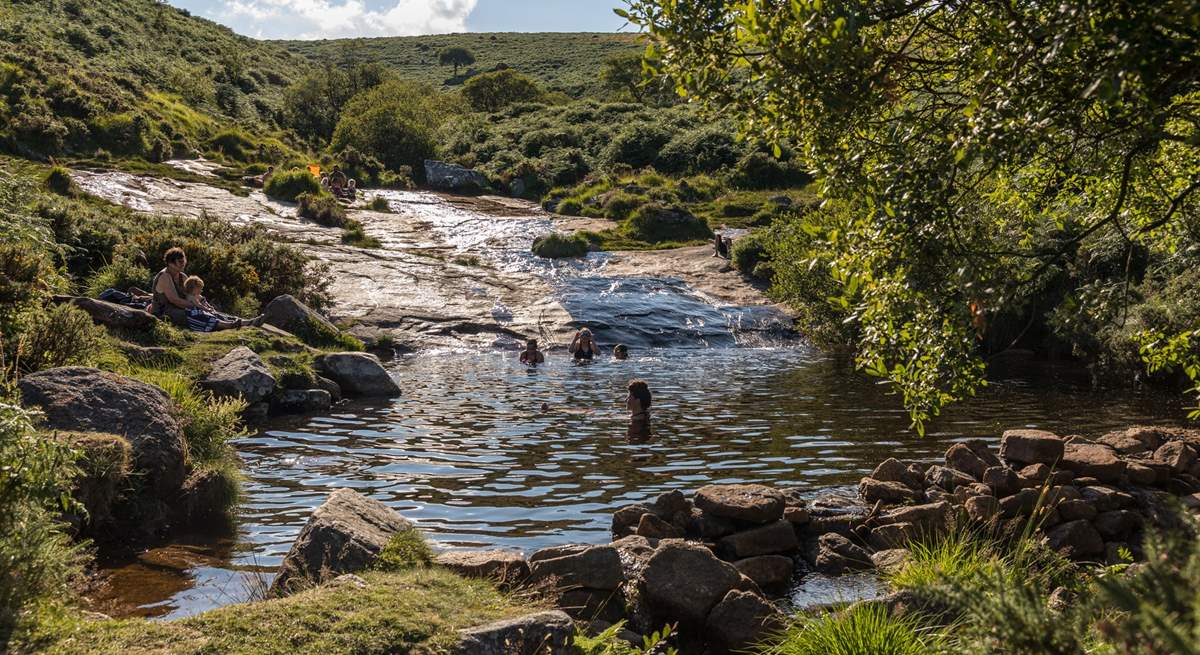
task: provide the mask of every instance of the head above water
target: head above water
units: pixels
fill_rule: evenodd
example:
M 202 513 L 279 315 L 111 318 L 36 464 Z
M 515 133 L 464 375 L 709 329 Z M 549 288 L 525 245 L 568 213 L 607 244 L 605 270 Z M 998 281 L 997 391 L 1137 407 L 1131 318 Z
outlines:
M 646 382 L 639 379 L 632 379 L 628 385 L 628 393 L 639 401 L 643 409 L 650 408 L 652 401 L 651 393 Z
M 584 339 L 590 340 L 594 338 L 589 328 L 584 327 L 579 330 L 579 335 L 581 340 Z
M 613 354 L 616 359 L 624 360 L 628 358 L 628 349 L 626 345 L 623 344 L 619 344 L 614 347 Z
M 536 351 L 538 347 L 538 343 L 536 339 L 528 339 L 526 342 L 526 347 L 527 351 Z

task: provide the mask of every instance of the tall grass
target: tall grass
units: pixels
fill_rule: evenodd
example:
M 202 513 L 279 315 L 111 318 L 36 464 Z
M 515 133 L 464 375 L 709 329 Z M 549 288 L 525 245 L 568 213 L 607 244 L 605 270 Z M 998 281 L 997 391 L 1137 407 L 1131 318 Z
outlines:
M 181 373 L 151 368 L 131 367 L 125 373 L 136 379 L 161 387 L 175 403 L 182 421 L 190 455 L 196 463 L 214 465 L 227 460 L 232 456 L 227 441 L 243 434 L 241 416 L 246 407 L 244 400 L 233 398 L 214 398 L 211 393 L 198 389 L 192 381 Z
M 941 638 L 937 633 L 922 627 L 915 615 L 900 617 L 890 616 L 885 608 L 876 604 L 859 604 L 841 612 L 824 613 L 815 617 L 797 619 L 782 635 L 760 651 L 764 655 L 926 655 L 937 650 L 941 643 Z

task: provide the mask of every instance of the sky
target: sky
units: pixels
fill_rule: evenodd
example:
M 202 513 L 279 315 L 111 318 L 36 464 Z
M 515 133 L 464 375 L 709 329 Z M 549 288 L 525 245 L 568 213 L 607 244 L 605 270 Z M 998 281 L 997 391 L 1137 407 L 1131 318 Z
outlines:
M 168 0 L 172 5 L 186 9 L 194 14 L 228 26 L 241 35 L 265 39 L 307 39 L 414 35 L 465 32 L 522 31 L 578 31 L 611 32 L 630 29 L 611 9 L 625 4 L 620 0 Z

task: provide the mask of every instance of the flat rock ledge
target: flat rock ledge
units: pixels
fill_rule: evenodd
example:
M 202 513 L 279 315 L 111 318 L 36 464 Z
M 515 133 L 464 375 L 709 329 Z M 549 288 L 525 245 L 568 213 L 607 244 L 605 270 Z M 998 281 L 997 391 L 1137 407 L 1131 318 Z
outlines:
M 457 655 L 503 655 L 522 654 L 553 655 L 569 653 L 574 633 L 574 624 L 571 618 L 561 611 L 547 611 L 495 622 L 459 631 L 462 638 L 453 651 Z

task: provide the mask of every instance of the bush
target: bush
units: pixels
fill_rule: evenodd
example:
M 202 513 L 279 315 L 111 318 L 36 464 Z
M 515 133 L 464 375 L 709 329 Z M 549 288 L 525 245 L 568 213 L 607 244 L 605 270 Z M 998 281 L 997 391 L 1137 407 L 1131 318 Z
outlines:
M 27 329 L 19 338 L 17 346 L 17 365 L 21 371 L 30 372 L 71 365 L 90 365 L 98 359 L 105 347 L 106 332 L 103 327 L 97 326 L 87 312 L 68 304 L 48 306 L 44 311 L 35 311 Z
M 713 238 L 712 231 L 706 222 L 684 211 L 662 207 L 661 205 L 649 204 L 638 208 L 623 224 L 624 233 L 630 238 L 651 243 L 657 243 L 667 241 L 683 242 Z
M 394 534 L 380 552 L 373 565 L 378 570 L 395 572 L 416 567 L 429 566 L 433 560 L 433 552 L 419 530 L 415 528 L 410 528 Z
M 538 101 L 543 95 L 543 91 L 532 79 L 515 71 L 506 69 L 474 76 L 465 83 L 462 93 L 472 108 L 478 111 L 495 112 L 513 104 Z
M 230 129 L 219 132 L 209 140 L 209 147 L 220 152 L 229 158 L 239 161 L 249 161 L 252 154 L 256 149 L 256 145 L 248 136 L 237 130 Z
M 578 234 L 567 235 L 557 232 L 552 232 L 535 240 L 532 247 L 532 252 L 539 257 L 548 258 L 576 258 L 586 256 L 589 249 L 587 239 Z
M 713 172 L 737 162 L 742 157 L 743 149 L 734 139 L 727 130 L 717 126 L 709 126 L 677 134 L 662 149 L 655 163 L 658 170 L 673 174 Z
M 349 245 L 362 248 L 378 248 L 382 245 L 379 240 L 366 234 L 362 225 L 358 220 L 348 219 L 345 224 L 341 240 L 343 244 Z
M 380 161 L 387 169 L 397 170 L 406 165 L 415 171 L 424 171 L 423 161 L 434 156 L 436 149 L 435 135 L 438 127 L 455 109 L 452 102 L 431 86 L 419 83 L 388 81 L 356 96 L 347 103 L 334 131 L 331 146 L 336 152 L 351 148 Z
M 388 200 L 382 196 L 375 196 L 369 204 L 369 208 L 373 211 L 380 212 L 390 212 L 390 206 Z
M 635 210 L 647 202 L 644 197 L 622 192 L 616 192 L 605 200 L 603 205 L 606 218 L 618 221 L 625 220 Z
M 242 414 L 247 404 L 239 398 L 215 398 L 209 392 L 198 389 L 192 381 L 180 373 L 151 369 L 136 369 L 129 372 L 130 376 L 163 389 L 176 405 L 184 430 L 190 456 L 197 463 L 210 464 L 223 462 L 232 456 L 228 441 L 242 434 Z
M 769 258 L 767 250 L 765 236 L 762 232 L 754 231 L 734 241 L 730 257 L 732 263 L 737 270 L 745 275 L 753 276 L 756 268 L 761 263 L 766 262 Z
M 45 180 L 45 184 L 46 188 L 55 193 L 66 196 L 75 196 L 79 191 L 69 172 L 66 168 L 59 166 L 53 166 L 47 174 Z
M 302 193 L 297 197 L 298 207 L 297 212 L 299 216 L 310 219 L 326 227 L 341 227 L 346 224 L 347 218 L 345 210 L 333 195 L 322 191 L 318 194 Z
M 601 158 L 605 165 L 610 167 L 615 164 L 625 164 L 634 168 L 642 168 L 653 164 L 659 156 L 660 151 L 671 139 L 671 134 L 664 128 L 654 124 L 640 123 L 621 130 L 604 151 Z
M 795 160 L 781 161 L 759 150 L 749 154 L 739 160 L 730 173 L 729 180 L 734 187 L 745 189 L 776 189 L 802 186 L 811 182 L 811 176 Z
M 89 278 L 85 288 L 87 294 L 91 297 L 97 297 L 106 289 L 111 288 L 125 291 L 134 286 L 148 291 L 153 275 L 148 269 L 132 262 L 129 258 L 122 256 L 116 256 L 111 263 L 104 266 L 97 271 Z
M 559 202 L 555 209 L 556 213 L 567 216 L 579 216 L 582 210 L 582 204 L 577 198 L 566 198 Z
M 294 202 L 302 194 L 318 194 L 322 192 L 319 180 L 307 170 L 280 171 L 269 177 L 263 189 L 265 194 L 272 199 L 288 202 Z

